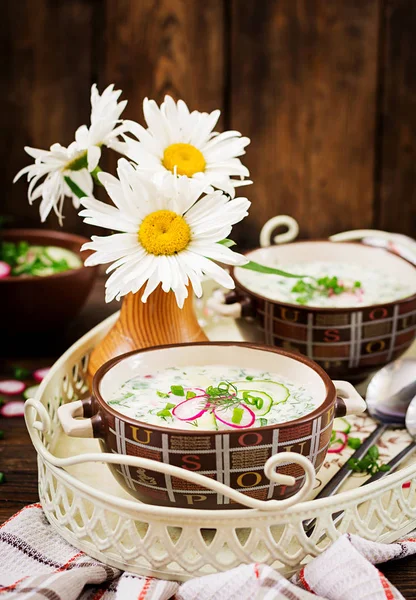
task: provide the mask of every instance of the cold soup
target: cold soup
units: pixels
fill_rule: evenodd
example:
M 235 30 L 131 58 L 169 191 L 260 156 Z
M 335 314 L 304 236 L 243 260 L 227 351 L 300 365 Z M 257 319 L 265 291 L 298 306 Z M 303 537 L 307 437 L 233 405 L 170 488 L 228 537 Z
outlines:
M 330 308 L 364 306 L 389 303 L 416 293 L 415 286 L 381 270 L 371 266 L 340 262 L 311 261 L 305 262 L 268 264 L 268 266 L 282 269 L 291 273 L 310 276 L 307 278 L 295 279 L 256 272 L 241 268 L 236 268 L 235 273 L 238 281 L 249 290 L 273 301 L 317 307 L 326 307 Z
M 289 380 L 276 373 L 242 368 L 236 366 L 208 365 L 183 368 L 173 367 L 160 370 L 152 374 L 137 376 L 123 383 L 107 402 L 115 410 L 136 420 L 165 427 L 182 429 L 209 430 L 240 429 L 278 424 L 297 419 L 312 412 L 320 403 L 308 391 L 305 386 Z

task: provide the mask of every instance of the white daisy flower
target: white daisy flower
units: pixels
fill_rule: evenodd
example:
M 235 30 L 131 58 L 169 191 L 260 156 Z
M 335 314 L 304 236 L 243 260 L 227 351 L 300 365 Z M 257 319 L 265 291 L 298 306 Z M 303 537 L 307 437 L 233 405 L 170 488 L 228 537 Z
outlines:
M 190 112 L 186 104 L 181 99 L 177 103 L 169 96 L 165 96 L 165 100 L 159 108 L 154 100 L 145 99 L 143 103 L 144 116 L 148 129 L 132 121 L 125 121 L 127 128 L 138 140 L 122 135 L 126 142 L 123 153 L 138 164 L 139 168 L 160 177 L 174 177 L 178 175 L 201 180 L 229 194 L 233 197 L 235 193 L 235 187 L 253 183 L 243 178 L 249 176 L 249 172 L 238 157 L 245 154 L 245 148 L 250 142 L 249 138 L 243 136 L 237 131 L 228 131 L 218 134 L 213 131 L 221 112 L 216 110 L 209 114 L 196 111 Z
M 234 265 L 242 265 L 248 262 L 245 257 L 218 243 L 229 235 L 232 225 L 246 217 L 250 202 L 245 198 L 239 198 L 229 201 L 220 190 L 207 194 L 200 199 L 201 191 L 185 177 L 179 177 L 170 191 L 163 189 L 124 159 L 119 159 L 117 172 L 119 179 L 107 173 L 100 173 L 99 178 L 116 206 L 111 206 L 91 198 L 83 198 L 80 203 L 86 208 L 80 212 L 86 223 L 121 232 L 103 237 L 92 236 L 92 241 L 84 245 L 83 249 L 96 251 L 86 259 L 85 265 L 93 265 L 113 263 L 106 271 L 111 274 L 106 283 L 106 302 L 117 299 L 131 292 L 136 293 L 146 284 L 142 297 L 144 303 L 160 283 L 164 291 L 174 290 L 179 308 L 187 296 L 189 282 L 198 297 L 202 295 L 201 280 L 204 274 L 228 288 L 234 288 L 234 283 L 229 274 L 213 261 Z
M 101 146 L 104 145 L 118 149 L 118 138 L 127 128 L 124 122 L 120 120 L 120 116 L 127 104 L 127 99 L 118 103 L 118 100 L 123 91 L 114 89 L 114 85 L 109 85 L 100 96 L 98 92 L 96 84 L 91 87 L 91 124 L 89 129 L 85 124 L 78 128 L 75 134 L 75 139 L 80 150 L 86 151 L 87 167 L 90 172 L 96 168 L 99 162 L 101 155 Z
M 25 173 L 29 182 L 28 197 L 30 205 L 35 200 L 42 197 L 39 209 L 41 220 L 43 223 L 53 208 L 58 217 L 61 225 L 63 217 L 62 210 L 65 197 L 71 198 L 75 208 L 79 207 L 79 197 L 71 189 L 64 178 L 69 177 L 76 186 L 86 194 L 92 194 L 93 188 L 93 180 L 88 170 L 80 165 L 80 155 L 78 145 L 74 142 L 67 148 L 58 144 L 53 144 L 49 151 L 29 147 L 25 147 L 26 152 L 35 159 L 35 163 L 25 167 L 18 172 L 14 179 L 14 183 Z
M 57 213 L 61 226 L 63 217 L 62 210 L 65 197 L 71 197 L 75 208 L 79 208 L 79 197 L 67 183 L 66 178 L 70 178 L 77 188 L 78 194 L 92 195 L 93 181 L 90 173 L 97 167 L 101 154 L 101 146 L 105 145 L 120 150 L 121 146 L 117 148 L 117 137 L 127 129 L 119 119 L 128 101 L 117 102 L 122 92 L 118 90 L 114 91 L 114 85 L 108 86 L 100 96 L 94 83 L 91 89 L 91 124 L 89 128 L 85 125 L 79 127 L 75 134 L 75 141 L 66 148 L 58 144 L 53 144 L 49 151 L 25 147 L 25 151 L 35 159 L 35 163 L 24 168 L 14 177 L 14 182 L 26 173 L 29 183 L 28 198 L 31 205 L 35 199 L 42 197 L 39 214 L 43 223 L 52 209 Z

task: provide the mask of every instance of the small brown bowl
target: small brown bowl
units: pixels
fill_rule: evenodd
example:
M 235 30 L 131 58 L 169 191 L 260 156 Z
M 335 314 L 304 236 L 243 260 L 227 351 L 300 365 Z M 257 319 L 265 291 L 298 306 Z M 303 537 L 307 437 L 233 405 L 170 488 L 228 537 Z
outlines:
M 330 377 L 355 382 L 365 379 L 367 375 L 399 357 L 409 348 L 416 336 L 416 294 L 387 303 L 367 306 L 355 306 L 338 308 L 302 306 L 269 299 L 247 287 L 247 270 L 233 268 L 232 275 L 236 283 L 236 290 L 227 295 L 224 303 L 210 301 L 211 308 L 224 315 L 254 318 L 265 343 L 303 354 L 314 360 L 327 371 Z M 291 262 L 328 261 L 328 257 L 335 262 L 346 262 L 369 265 L 413 283 L 416 290 L 416 267 L 403 258 L 386 250 L 354 242 L 338 242 L 311 240 L 256 249 L 245 255 L 252 260 L 264 265 L 286 264 Z
M 12 335 L 27 333 L 43 332 L 55 330 L 58 336 L 59 329 L 68 324 L 77 314 L 88 297 L 97 274 L 97 268 L 80 266 L 80 268 L 42 277 L 30 276 L 15 277 L 11 276 L 0 279 L 0 312 L 2 316 L 0 323 L 0 331 Z M 76 253 L 84 261 L 88 253 L 80 253 L 81 246 L 90 240 L 80 236 L 60 231 L 28 229 L 9 229 L 1 232 L 1 240 L 13 242 L 26 241 L 30 244 L 62 247 Z
M 220 482 L 243 494 L 261 501 L 286 499 L 297 493 L 304 484 L 305 470 L 296 462 L 287 461 L 276 470 L 278 474 L 293 477 L 293 484 L 274 484 L 265 474 L 265 463 L 276 454 L 289 452 L 309 459 L 316 471 L 320 468 L 325 458 L 330 441 L 334 416 L 364 412 L 365 403 L 350 383 L 339 381 L 332 382 L 324 370 L 307 358 L 271 347 L 233 342 L 201 342 L 151 348 L 132 352 L 108 361 L 96 373 L 93 380 L 93 394 L 91 399 L 64 404 L 58 410 L 58 416 L 66 434 L 75 437 L 100 437 L 101 448 L 113 457 L 118 454 L 147 459 L 140 468 L 125 464 L 109 464 L 113 474 L 126 491 L 141 501 L 166 506 L 211 509 L 241 508 L 241 504 L 218 492 L 204 488 L 200 483 L 184 481 L 180 473 L 204 474 L 211 481 Z M 117 411 L 106 402 L 126 380 L 139 375 L 146 376 L 164 367 L 183 367 L 208 364 L 230 365 L 276 372 L 305 386 L 317 400 L 317 406 L 314 411 L 298 419 L 274 425 L 235 430 L 196 430 L 169 428 L 138 421 Z M 160 472 L 157 467 L 162 462 L 165 472 Z

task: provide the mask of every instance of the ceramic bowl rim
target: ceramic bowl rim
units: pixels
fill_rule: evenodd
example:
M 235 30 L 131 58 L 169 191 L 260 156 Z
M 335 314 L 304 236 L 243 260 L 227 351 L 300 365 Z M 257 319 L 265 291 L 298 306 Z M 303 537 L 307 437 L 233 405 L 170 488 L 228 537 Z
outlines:
M 47 275 L 39 277 L 40 276 L 29 275 L 24 277 L 14 276 L 8 276 L 0 279 L 0 285 L 7 283 L 23 284 L 61 279 L 73 276 L 86 268 L 94 270 L 94 267 L 86 267 L 84 263 L 90 252 L 85 252 L 83 257 L 81 253 L 81 246 L 90 241 L 90 239 L 82 236 L 64 231 L 60 231 L 49 229 L 19 228 L 11 228 L 2 230 L 0 238 L 7 240 L 8 234 L 12 234 L 12 237 L 29 237 L 37 236 L 56 240 L 56 246 L 63 247 L 58 242 L 63 239 L 79 244 L 80 248 L 78 252 L 72 251 L 78 255 L 83 264 L 78 269 L 70 269 L 64 272 Z
M 245 342 L 231 341 L 204 341 L 175 344 L 160 345 L 132 351 L 121 355 L 109 360 L 100 367 L 93 376 L 92 389 L 92 396 L 98 403 L 101 409 L 115 417 L 121 419 L 131 425 L 143 427 L 157 431 L 174 435 L 179 433 L 193 436 L 204 435 L 221 435 L 240 432 L 245 433 L 258 433 L 262 431 L 287 428 L 303 424 L 315 419 L 327 411 L 331 405 L 336 403 L 337 396 L 335 386 L 327 373 L 316 363 L 308 357 L 268 345 Z M 242 428 L 237 430 L 230 429 L 218 430 L 191 430 L 175 428 L 170 428 L 148 423 L 134 419 L 115 410 L 102 397 L 99 387 L 104 375 L 120 362 L 134 355 L 148 352 L 174 348 L 181 348 L 190 346 L 235 346 L 275 353 L 292 359 L 305 365 L 310 368 L 322 379 L 325 386 L 326 396 L 319 406 L 313 411 L 297 419 L 280 423 L 259 427 Z
M 327 312 L 335 314 L 341 314 L 347 312 L 356 312 L 364 310 L 373 310 L 379 307 L 390 307 L 407 302 L 412 301 L 416 299 L 416 293 L 387 303 L 374 304 L 370 305 L 338 307 L 323 307 L 294 304 L 277 300 L 273 300 L 256 292 L 250 290 L 239 281 L 235 273 L 235 268 L 243 268 L 232 266 L 230 273 L 237 287 L 249 295 L 270 303 L 292 309 L 296 309 L 314 313 L 323 312 Z M 345 245 L 364 246 L 370 250 L 375 249 L 380 250 L 380 248 L 368 245 L 355 241 L 334 242 L 326 239 L 312 239 L 308 240 L 293 241 L 266 247 L 257 247 L 242 253 L 245 257 L 258 250 L 267 250 L 270 248 L 276 248 L 283 247 L 295 244 L 314 243 L 321 243 L 336 244 L 339 246 Z M 416 271 L 416 266 L 403 257 L 386 250 L 388 252 L 409 265 Z

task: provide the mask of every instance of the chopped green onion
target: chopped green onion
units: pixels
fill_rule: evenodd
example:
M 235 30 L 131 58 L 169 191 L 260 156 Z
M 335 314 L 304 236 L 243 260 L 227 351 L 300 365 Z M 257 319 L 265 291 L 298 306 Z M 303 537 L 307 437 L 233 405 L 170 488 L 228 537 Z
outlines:
M 251 381 L 255 378 L 252 376 L 246 376 L 245 379 L 249 381 Z
M 157 416 L 164 417 L 170 417 L 171 415 L 170 410 L 166 409 L 163 409 L 156 413 Z
M 31 373 L 28 369 L 18 366 L 14 366 L 13 369 L 13 373 L 15 378 L 19 380 L 23 380 L 28 378 L 29 377 Z
M 172 385 L 171 388 L 170 387 L 172 393 L 177 396 L 184 396 L 185 394 L 183 386 L 177 385 Z
M 374 445 L 369 448 L 368 452 L 369 458 L 370 456 L 373 460 L 377 460 L 379 457 L 379 451 L 377 446 Z
M 260 426 L 266 426 L 268 422 L 267 419 L 263 418 L 260 418 L 259 421 Z
M 260 397 L 256 397 L 255 400 L 255 404 L 257 408 L 258 409 L 260 410 L 263 406 L 264 402 L 262 398 Z
M 244 413 L 244 409 L 238 407 L 233 409 L 232 420 L 231 418 L 232 423 L 237 424 L 239 424 L 241 421 Z

